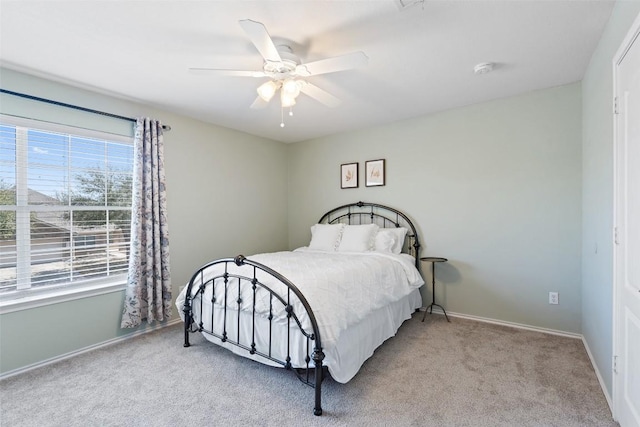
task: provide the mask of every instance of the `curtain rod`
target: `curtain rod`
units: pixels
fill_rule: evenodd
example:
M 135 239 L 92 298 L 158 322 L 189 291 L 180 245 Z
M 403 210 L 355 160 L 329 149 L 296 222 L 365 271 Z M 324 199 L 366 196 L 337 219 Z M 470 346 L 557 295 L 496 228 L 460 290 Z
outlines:
M 74 105 L 39 97 L 7 90 L 0 88 L 0 93 L 3 93 L 32 100 L 38 101 L 77 110 L 119 119 L 128 121 L 136 123 L 137 119 L 96 110 Z M 167 125 L 163 125 L 162 128 L 166 131 L 171 131 L 171 126 Z

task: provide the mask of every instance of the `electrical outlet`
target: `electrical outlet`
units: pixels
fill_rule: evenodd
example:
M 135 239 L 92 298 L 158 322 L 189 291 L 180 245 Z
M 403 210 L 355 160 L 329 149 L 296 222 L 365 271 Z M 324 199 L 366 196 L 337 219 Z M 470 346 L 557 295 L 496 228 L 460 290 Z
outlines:
M 549 292 L 549 304 L 553 304 L 555 305 L 559 304 L 559 299 L 558 292 Z

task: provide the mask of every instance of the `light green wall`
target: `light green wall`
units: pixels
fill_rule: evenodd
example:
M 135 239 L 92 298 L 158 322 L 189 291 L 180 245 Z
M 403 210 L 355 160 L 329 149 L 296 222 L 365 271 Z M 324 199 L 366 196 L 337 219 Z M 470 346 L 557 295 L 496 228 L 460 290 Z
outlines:
M 140 104 L 79 89 L 0 68 L 0 80 L 2 88 L 129 117 L 150 116 L 172 126 L 172 130 L 164 135 L 172 283 L 175 298 L 181 285 L 185 284 L 197 267 L 217 257 L 287 249 L 287 201 L 286 144 L 215 126 Z M 123 292 L 116 293 L 12 313 L 0 315 L 0 372 L 6 372 L 102 342 L 133 331 L 119 329 Z M 131 126 L 124 122 L 3 95 L 0 99 L 0 112 L 22 113 L 48 120 L 70 122 L 77 125 L 94 127 L 120 134 L 130 132 Z
M 215 257 L 299 247 L 309 242 L 309 227 L 324 211 L 339 204 L 360 200 L 381 202 L 404 210 L 414 219 L 423 236 L 423 255 L 447 256 L 451 261 L 438 267 L 438 280 L 445 283 L 437 297 L 450 311 L 584 334 L 607 387 L 611 390 L 612 319 L 611 278 L 612 176 L 611 59 L 640 7 L 640 1 L 618 1 L 582 84 L 574 84 L 463 108 L 380 127 L 294 144 L 289 146 L 200 122 L 155 108 L 0 69 L 1 87 L 132 117 L 142 115 L 160 119 L 174 127 L 165 137 L 172 271 L 175 292 L 197 266 Z M 130 333 L 119 329 L 121 292 L 0 316 L 0 372 L 5 372 Z M 0 109 L 50 115 L 54 121 L 64 120 L 125 134 L 128 125 L 66 111 L 48 111 L 2 96 Z M 365 189 L 363 182 L 364 160 L 387 158 L 387 186 Z M 360 189 L 339 190 L 339 164 L 354 161 L 361 162 Z M 560 306 L 547 305 L 547 292 L 560 291 Z M 219 200 L 233 201 L 220 208 Z
M 309 227 L 330 207 L 359 200 L 382 203 L 401 209 L 411 216 L 422 233 L 423 256 L 445 256 L 450 262 L 438 266 L 437 279 L 446 284 L 438 290 L 437 298 L 449 311 L 575 333 L 580 333 L 581 230 L 581 85 L 576 83 L 373 128 L 294 144 L 289 149 L 289 240 L 291 248 L 309 244 Z M 386 187 L 364 188 L 364 160 L 386 158 Z M 339 166 L 349 162 L 360 162 L 360 188 L 343 190 L 339 189 Z M 548 305 L 548 291 L 559 291 L 560 305 Z
M 613 118 L 612 114 L 613 86 L 612 61 L 619 47 L 640 10 L 640 1 L 617 1 L 599 44 L 593 55 L 582 84 L 583 100 L 583 195 L 582 216 L 583 220 L 582 275 L 582 332 L 610 395 L 612 391 L 613 321 L 612 243 L 613 217 Z

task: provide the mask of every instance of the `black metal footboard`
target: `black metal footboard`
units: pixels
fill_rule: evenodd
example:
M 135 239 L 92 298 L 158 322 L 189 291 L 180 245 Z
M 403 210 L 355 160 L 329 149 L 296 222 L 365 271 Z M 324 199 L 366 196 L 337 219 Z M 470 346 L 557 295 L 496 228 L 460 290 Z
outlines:
M 315 398 L 314 415 L 322 415 L 321 386 L 323 379 L 323 362 L 324 356 L 317 321 L 309 304 L 298 288 L 285 277 L 268 267 L 239 255 L 234 258 L 221 259 L 208 263 L 195 272 L 188 285 L 183 309 L 185 326 L 184 333 L 184 346 L 189 348 L 189 332 L 200 332 L 217 337 L 220 341 L 242 348 L 252 355 L 259 356 L 294 372 L 302 382 L 315 388 Z M 275 313 L 284 310 L 286 319 L 286 356 L 283 358 L 273 350 L 275 345 L 282 349 L 283 343 L 272 341 L 272 330 Z M 306 341 L 305 367 L 293 366 L 291 360 L 292 344 Z M 258 275 L 265 277 L 261 272 L 265 272 L 287 287 L 285 291 L 274 289 L 258 279 Z M 268 292 L 268 312 L 256 310 L 257 292 Z M 257 321 L 268 322 L 268 337 L 256 338 Z M 194 318 L 193 302 L 199 305 L 200 320 L 196 326 Z M 209 305 L 211 313 L 206 326 L 203 320 L 205 304 Z M 301 321 L 306 313 L 312 330 L 306 330 Z M 296 299 L 304 308 L 305 313 L 296 312 Z M 204 301 L 207 288 L 211 289 L 210 300 Z M 244 326 L 245 331 L 250 330 L 250 337 L 240 335 Z M 241 267 L 242 275 L 235 268 L 230 272 L 229 265 Z M 241 322 L 250 322 L 248 329 Z M 213 269 L 217 271 L 212 275 L 206 275 Z M 296 338 L 290 334 L 302 334 Z M 313 359 L 313 367 L 309 364 Z

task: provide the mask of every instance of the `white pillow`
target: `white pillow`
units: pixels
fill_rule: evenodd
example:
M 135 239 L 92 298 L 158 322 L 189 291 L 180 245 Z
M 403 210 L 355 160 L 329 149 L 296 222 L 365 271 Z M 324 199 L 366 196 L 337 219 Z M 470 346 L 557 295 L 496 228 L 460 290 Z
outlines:
M 312 238 L 309 247 L 311 249 L 329 251 L 336 251 L 341 239 L 344 228 L 344 224 L 316 224 L 311 227 Z
M 407 229 L 403 227 L 398 227 L 396 228 L 390 228 L 380 229 L 375 239 L 375 250 L 382 252 L 390 252 L 398 255 L 403 249 L 405 237 L 407 232 Z
M 378 252 L 392 253 L 393 248 L 395 243 L 395 236 L 393 233 L 385 231 L 384 229 L 380 229 L 376 235 L 375 240 L 375 246 L 374 250 Z
M 341 252 L 362 252 L 371 251 L 374 246 L 374 240 L 379 227 L 375 224 L 367 224 L 365 225 L 346 225 L 344 229 L 338 249 Z

